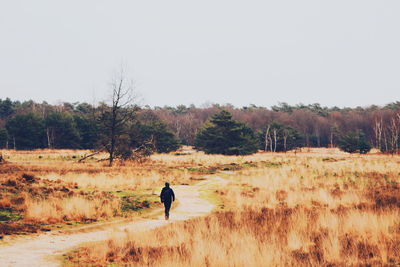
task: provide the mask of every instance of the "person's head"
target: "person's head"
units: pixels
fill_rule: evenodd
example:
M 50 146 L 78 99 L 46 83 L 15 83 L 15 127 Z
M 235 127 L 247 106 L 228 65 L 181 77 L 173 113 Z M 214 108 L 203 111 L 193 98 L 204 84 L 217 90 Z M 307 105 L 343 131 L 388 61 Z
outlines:
M 165 187 L 169 187 L 170 185 L 167 181 L 165 184 Z

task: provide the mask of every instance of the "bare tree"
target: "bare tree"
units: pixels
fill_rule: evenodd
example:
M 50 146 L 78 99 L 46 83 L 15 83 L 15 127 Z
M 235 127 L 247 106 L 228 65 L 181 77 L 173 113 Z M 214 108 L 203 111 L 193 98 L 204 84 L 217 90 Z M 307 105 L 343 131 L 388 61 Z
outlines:
M 396 114 L 393 114 L 390 120 L 389 129 L 389 138 L 390 150 L 392 154 L 398 152 L 398 144 L 400 129 L 400 113 Z
M 273 131 L 274 143 L 274 147 L 273 152 L 276 152 L 277 144 L 277 139 L 278 129 L 274 128 Z
M 283 137 L 284 145 L 283 143 L 284 148 L 284 152 L 288 151 L 287 150 L 287 140 L 290 134 L 289 130 L 286 126 L 283 130 Z
M 118 156 L 118 152 L 120 152 L 119 146 L 130 146 L 126 143 L 127 138 L 126 138 L 129 126 L 129 122 L 132 122 L 138 107 L 137 102 L 137 98 L 135 95 L 133 83 L 126 78 L 123 67 L 121 68 L 118 74 L 114 76 L 110 84 L 111 92 L 111 101 L 110 105 L 103 104 L 101 108 L 100 122 L 104 131 L 104 138 L 102 138 L 102 145 L 109 154 L 109 166 L 112 166 L 114 159 Z
M 269 133 L 270 129 L 270 125 L 268 124 L 265 135 L 265 146 L 264 151 L 267 151 L 268 149 L 269 140 L 270 138 Z M 272 148 L 271 146 L 271 150 L 272 152 Z
M 383 125 L 383 121 L 382 117 L 380 117 L 375 119 L 373 127 L 375 138 L 375 144 L 377 148 L 381 149 L 382 147 L 382 141 Z

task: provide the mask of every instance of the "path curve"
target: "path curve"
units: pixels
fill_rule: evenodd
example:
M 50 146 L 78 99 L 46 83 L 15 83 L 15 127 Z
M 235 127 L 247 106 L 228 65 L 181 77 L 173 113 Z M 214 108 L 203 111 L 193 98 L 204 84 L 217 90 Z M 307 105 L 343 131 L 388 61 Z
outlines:
M 111 234 L 120 233 L 127 231 L 145 231 L 159 227 L 175 221 L 186 220 L 191 218 L 205 215 L 211 212 L 214 207 L 214 205 L 200 197 L 201 189 L 201 185 L 193 186 L 186 186 L 182 185 L 173 187 L 179 204 L 171 213 L 170 221 L 165 221 L 162 215 L 156 219 L 140 220 L 138 221 L 115 225 L 111 224 L 100 230 L 93 230 L 89 232 L 66 234 L 59 231 L 51 232 L 37 236 L 19 240 L 12 244 L 0 246 L 0 266 L 27 266 L 31 267 L 38 266 L 59 266 L 60 263 L 48 258 L 61 255 L 66 251 L 84 242 L 102 241 L 108 239 Z

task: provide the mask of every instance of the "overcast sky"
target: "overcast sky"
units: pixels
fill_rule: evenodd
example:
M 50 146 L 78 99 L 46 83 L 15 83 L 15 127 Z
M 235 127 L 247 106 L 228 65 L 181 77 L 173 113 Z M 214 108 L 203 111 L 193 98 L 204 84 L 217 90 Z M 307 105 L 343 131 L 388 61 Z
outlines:
M 0 0 L 0 98 L 4 99 L 46 101 L 53 104 L 62 101 L 90 103 L 107 98 L 107 86 L 114 70 L 122 64 L 127 67 L 127 75 L 135 81 L 137 89 L 143 97 L 143 104 L 154 106 L 213 103 L 230 103 L 239 107 L 250 104 L 269 106 L 282 102 L 307 104 L 317 102 L 329 106 L 364 106 L 372 104 L 380 105 L 400 100 L 400 1 L 338 0 L 331 1 L 287 0 L 261 1 L 209 0 L 193 1 L 159 0 L 70 0 L 66 1 L 52 0 Z

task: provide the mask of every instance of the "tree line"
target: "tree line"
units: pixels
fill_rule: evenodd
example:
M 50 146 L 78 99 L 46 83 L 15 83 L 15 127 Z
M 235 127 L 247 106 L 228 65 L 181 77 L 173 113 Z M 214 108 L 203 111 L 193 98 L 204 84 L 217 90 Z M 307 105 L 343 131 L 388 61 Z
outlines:
M 176 150 L 179 146 L 179 141 L 165 123 L 150 111 L 134 106 L 128 107 L 118 106 L 118 117 L 114 116 L 116 113 L 112 106 L 102 103 L 96 106 L 85 103 L 50 105 L 45 102 L 39 104 L 32 101 L 21 102 L 8 99 L 0 100 L 0 147 L 4 148 L 25 150 L 45 148 L 58 149 L 94 149 L 103 148 L 107 151 L 111 149 L 117 150 L 124 146 L 130 148 L 138 147 L 144 144 L 147 140 L 151 140 L 155 147 L 156 151 L 161 153 Z M 109 130 L 113 131 L 114 139 L 110 143 Z M 118 151 L 121 155 L 125 152 Z
M 116 127 L 116 142 L 123 144 L 114 148 L 123 147 L 137 148 L 147 142 L 152 142 L 158 152 L 168 152 L 176 150 L 181 144 L 195 146 L 211 153 L 217 152 L 227 154 L 241 154 L 254 151 L 254 147 L 268 151 L 285 151 L 298 147 L 346 147 L 344 143 L 354 142 L 359 146 L 368 145 L 379 149 L 384 152 L 395 153 L 399 152 L 400 132 L 400 102 L 397 101 L 382 107 L 374 106 L 350 108 L 324 107 L 318 104 L 292 106 L 284 102 L 270 108 L 252 105 L 240 108 L 229 105 L 210 104 L 201 107 L 180 105 L 175 107 L 148 107 L 130 106 L 129 108 L 119 107 L 120 116 L 129 116 L 129 121 L 121 123 L 121 127 Z M 0 98 L 0 147 L 16 149 L 56 148 L 95 149 L 101 146 L 106 147 L 110 145 L 104 142 L 104 134 L 113 115 L 112 105 L 101 102 L 95 105 L 84 103 L 61 103 L 53 106 L 45 102 L 39 103 L 32 101 L 19 102 Z M 213 138 L 222 138 L 221 134 L 226 142 L 232 143 L 229 147 L 218 147 L 220 142 L 209 144 Z M 349 152 L 360 152 L 366 150 L 352 147 Z M 213 145 L 211 151 L 206 148 Z M 125 111 L 130 113 L 122 115 Z
M 319 104 L 304 105 L 300 104 L 292 106 L 286 103 L 280 103 L 269 108 L 253 105 L 238 108 L 231 105 L 223 106 L 216 104 L 199 108 L 194 106 L 160 107 L 155 107 L 154 112 L 160 116 L 177 135 L 183 143 L 191 145 L 195 143 L 196 134 L 203 124 L 213 115 L 223 109 L 232 114 L 233 119 L 245 123 L 258 134 L 261 149 L 271 151 L 285 151 L 295 147 L 339 147 L 343 142 L 345 136 L 352 137 L 346 139 L 361 139 L 371 146 L 379 149 L 384 152 L 395 153 L 399 151 L 400 115 L 400 102 L 398 101 L 386 105 L 382 107 L 374 105 L 366 107 L 347 108 L 331 107 L 324 107 Z

